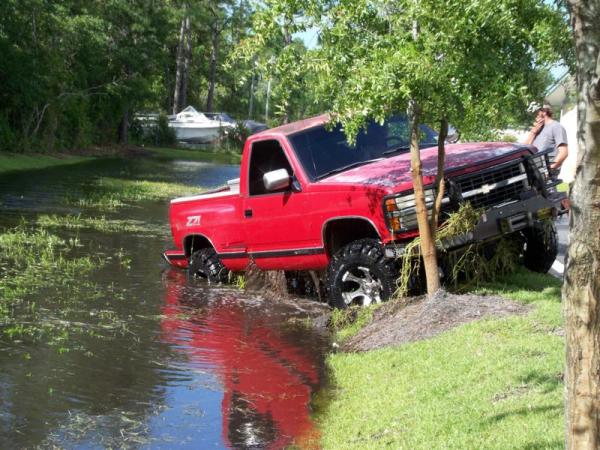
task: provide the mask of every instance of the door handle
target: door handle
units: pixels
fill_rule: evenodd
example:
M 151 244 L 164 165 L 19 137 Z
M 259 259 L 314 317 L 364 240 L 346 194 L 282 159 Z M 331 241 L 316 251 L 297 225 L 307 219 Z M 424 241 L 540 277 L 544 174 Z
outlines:
M 251 209 L 248 209 L 244 210 L 244 216 L 247 218 L 251 218 L 253 214 L 252 210 Z

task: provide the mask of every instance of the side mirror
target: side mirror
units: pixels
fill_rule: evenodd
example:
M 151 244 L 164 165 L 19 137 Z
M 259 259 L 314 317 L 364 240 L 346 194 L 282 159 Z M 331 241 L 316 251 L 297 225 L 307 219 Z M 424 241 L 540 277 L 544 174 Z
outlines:
M 270 192 L 279 190 L 289 188 L 291 182 L 291 178 L 289 174 L 285 168 L 280 169 L 268 172 L 263 175 L 263 182 L 266 190 Z

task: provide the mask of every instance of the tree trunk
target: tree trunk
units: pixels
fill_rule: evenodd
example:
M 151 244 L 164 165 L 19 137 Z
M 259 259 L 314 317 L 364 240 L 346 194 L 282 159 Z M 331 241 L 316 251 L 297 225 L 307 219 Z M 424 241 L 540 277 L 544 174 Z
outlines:
M 180 29 L 179 40 L 177 48 L 176 65 L 176 72 L 174 92 L 173 101 L 173 108 L 172 113 L 175 114 L 179 113 L 181 110 L 181 88 L 183 72 L 183 60 L 186 31 L 186 19 L 185 16 L 182 20 Z
M 187 100 L 187 94 L 192 47 L 191 40 L 191 25 L 189 15 L 182 19 L 180 30 L 179 40 L 177 49 L 176 72 L 174 93 L 173 100 L 173 108 L 172 113 L 177 114 L 186 106 Z
M 129 109 L 127 108 L 123 113 L 122 118 L 119 125 L 118 132 L 118 144 L 128 144 L 128 138 L 129 116 Z
M 192 54 L 192 42 L 191 29 L 190 18 L 186 16 L 185 23 L 185 40 L 183 60 L 182 78 L 181 82 L 180 103 L 180 107 L 183 108 L 187 105 L 187 96 L 189 81 L 191 60 Z
M 419 149 L 419 107 L 413 99 L 409 104 L 408 113 L 411 129 L 411 141 L 410 145 L 411 159 L 411 167 L 415 199 L 416 213 L 420 238 L 421 238 L 421 253 L 425 270 L 427 285 L 427 291 L 428 295 L 432 295 L 440 289 L 440 283 L 435 242 L 429 220 L 428 213 L 425 201 L 422 174 L 422 167 Z
M 256 72 L 254 66 L 253 68 L 251 81 L 250 90 L 249 104 L 248 115 L 248 119 L 252 119 L 253 117 L 254 95 L 255 84 Z
M 571 194 L 570 232 L 565 281 L 563 289 L 566 335 L 566 369 L 565 373 L 566 403 L 566 448 L 572 450 L 600 449 L 600 134 L 600 13 L 600 2 L 596 0 L 568 0 L 575 40 L 577 56 L 578 126 L 578 137 L 579 154 L 576 175 Z
M 219 31 L 215 28 L 212 33 L 211 42 L 211 56 L 209 78 L 209 84 L 208 89 L 206 109 L 208 112 L 212 112 L 213 105 L 214 99 L 214 95 L 216 80 L 216 71 L 218 59 L 219 41 Z
M 444 168 L 445 162 L 445 140 L 448 134 L 448 121 L 444 117 L 440 122 L 440 131 L 438 137 L 438 157 L 437 172 L 435 186 L 436 197 L 434 202 L 430 224 L 432 239 L 435 241 L 436 234 L 439 223 L 439 218 L 441 210 L 442 202 L 445 192 Z

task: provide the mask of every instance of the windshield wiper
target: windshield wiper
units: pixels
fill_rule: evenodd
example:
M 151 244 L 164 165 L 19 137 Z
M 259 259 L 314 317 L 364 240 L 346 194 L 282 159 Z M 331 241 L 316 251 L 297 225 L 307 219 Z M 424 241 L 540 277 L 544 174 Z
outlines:
M 319 180 L 328 176 L 348 170 L 363 165 L 373 162 L 379 161 L 384 158 L 376 158 L 371 160 L 359 161 L 355 162 L 329 171 L 316 177 L 315 180 Z
M 382 155 L 387 155 L 395 153 L 402 151 L 410 150 L 410 144 L 407 144 L 403 145 L 393 148 L 382 153 Z

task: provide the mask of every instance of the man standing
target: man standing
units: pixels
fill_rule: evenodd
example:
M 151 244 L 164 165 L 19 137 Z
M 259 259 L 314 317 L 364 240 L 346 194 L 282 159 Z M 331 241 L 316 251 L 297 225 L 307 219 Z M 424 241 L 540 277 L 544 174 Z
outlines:
M 543 106 L 535 108 L 532 112 L 536 112 L 536 121 L 530 131 L 525 143 L 532 144 L 537 147 L 540 151 L 549 148 L 553 148 L 550 154 L 551 160 L 551 169 L 557 172 L 568 155 L 567 133 L 563 126 L 552 118 L 553 113 L 550 105 L 544 104 Z

